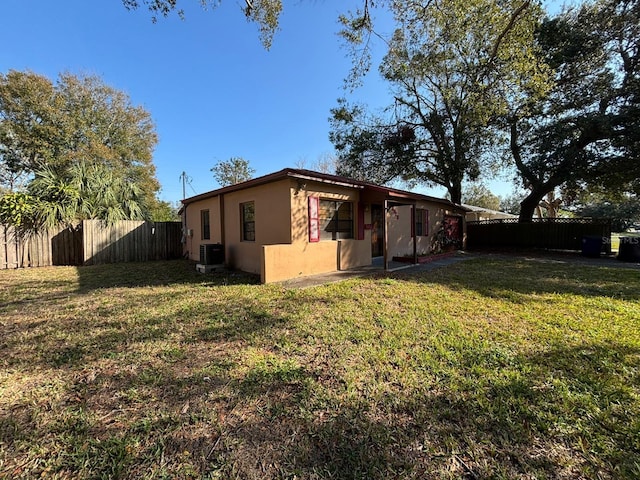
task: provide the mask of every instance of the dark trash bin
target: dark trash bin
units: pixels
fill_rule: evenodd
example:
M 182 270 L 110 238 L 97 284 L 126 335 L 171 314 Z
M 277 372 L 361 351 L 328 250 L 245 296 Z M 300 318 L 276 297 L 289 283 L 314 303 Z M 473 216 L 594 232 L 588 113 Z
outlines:
M 595 257 L 600 256 L 602 250 L 603 242 L 603 236 L 589 235 L 582 238 L 582 255 L 586 256 Z
M 620 237 L 620 241 L 618 253 L 618 260 L 630 262 L 640 262 L 640 237 Z

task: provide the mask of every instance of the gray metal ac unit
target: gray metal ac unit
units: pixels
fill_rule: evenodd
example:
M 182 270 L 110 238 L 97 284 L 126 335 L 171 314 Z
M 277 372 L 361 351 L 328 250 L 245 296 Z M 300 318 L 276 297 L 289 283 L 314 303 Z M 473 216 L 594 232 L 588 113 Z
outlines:
M 224 248 L 222 244 L 204 244 L 200 246 L 200 264 L 207 265 L 216 265 L 224 263 Z

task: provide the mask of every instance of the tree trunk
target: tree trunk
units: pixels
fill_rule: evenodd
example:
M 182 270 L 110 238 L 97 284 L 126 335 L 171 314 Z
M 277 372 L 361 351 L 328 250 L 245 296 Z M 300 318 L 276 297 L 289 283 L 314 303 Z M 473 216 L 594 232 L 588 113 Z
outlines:
M 456 204 L 460 205 L 462 202 L 461 198 L 462 196 L 462 187 L 461 183 L 459 184 L 446 186 L 449 193 L 451 201 Z
M 538 188 L 531 191 L 528 196 L 524 198 L 520 204 L 521 208 L 520 207 L 519 222 L 522 223 L 526 223 L 531 222 L 536 208 L 544 196 L 548 192 L 546 189 L 542 189 Z

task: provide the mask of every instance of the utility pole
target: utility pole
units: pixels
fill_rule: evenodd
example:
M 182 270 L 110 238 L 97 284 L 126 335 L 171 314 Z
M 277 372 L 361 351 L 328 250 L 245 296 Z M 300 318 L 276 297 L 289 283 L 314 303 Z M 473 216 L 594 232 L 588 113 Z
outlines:
M 183 201 L 186 197 L 186 185 L 188 177 L 185 171 L 184 170 L 180 176 L 181 181 L 182 179 L 182 193 L 183 193 L 182 197 Z

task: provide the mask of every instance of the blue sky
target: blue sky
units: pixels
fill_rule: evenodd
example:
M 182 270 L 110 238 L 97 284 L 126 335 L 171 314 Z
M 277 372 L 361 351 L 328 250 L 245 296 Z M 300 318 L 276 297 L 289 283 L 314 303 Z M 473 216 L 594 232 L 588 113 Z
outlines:
M 308 166 L 334 150 L 328 139 L 330 108 L 336 105 L 336 99 L 346 94 L 342 87 L 351 64 L 338 36 L 337 16 L 362 2 L 358 0 L 305 0 L 286 2 L 279 31 L 269 52 L 260 44 L 256 26 L 247 22 L 241 12 L 242 0 L 224 0 L 218 8 L 203 11 L 196 0 L 183 0 L 187 19 L 161 18 L 154 25 L 147 10 L 127 11 L 119 0 L 90 1 L 86 0 L 2 0 L 3 26 L 0 30 L 0 71 L 27 70 L 55 79 L 62 72 L 100 76 L 105 83 L 127 93 L 134 104 L 147 108 L 155 122 L 159 140 L 154 156 L 158 179 L 162 186 L 159 198 L 173 202 L 182 198 L 181 172 L 185 171 L 192 181 L 187 187 L 187 196 L 218 188 L 209 170 L 215 162 L 237 156 L 247 159 L 259 176 L 306 161 Z M 348 98 L 359 98 L 373 105 L 384 104 L 387 90 L 374 71 L 363 87 Z M 494 193 L 507 194 L 512 187 L 491 183 Z M 428 192 L 444 196 L 443 189 Z

